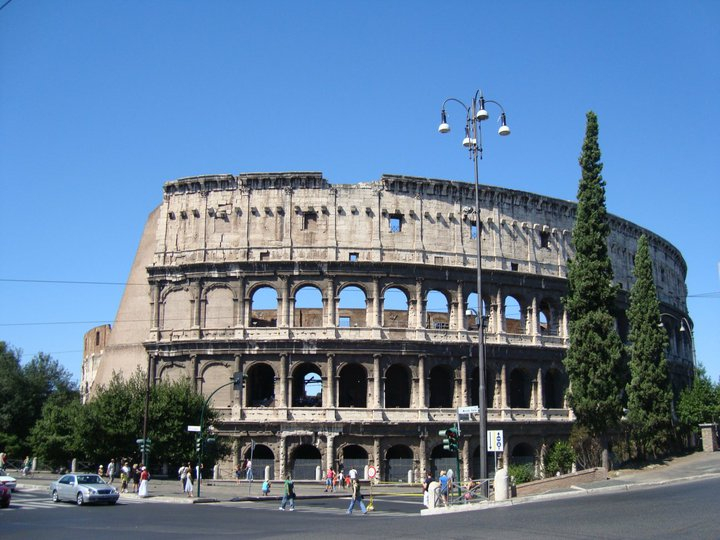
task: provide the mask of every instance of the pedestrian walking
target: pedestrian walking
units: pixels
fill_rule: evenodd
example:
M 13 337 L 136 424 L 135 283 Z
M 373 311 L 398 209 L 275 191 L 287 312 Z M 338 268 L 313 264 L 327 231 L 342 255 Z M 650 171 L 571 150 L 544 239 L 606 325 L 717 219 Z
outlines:
M 236 467 L 235 474 L 236 484 L 240 484 L 241 483 L 242 471 L 242 466 L 243 465 L 239 464 Z
M 149 485 L 148 487 L 150 477 L 149 473 L 146 467 L 142 465 L 140 476 L 140 483 L 138 492 L 138 496 L 144 498 L 149 496 Z
M 442 470 L 440 474 L 439 480 L 440 484 L 440 493 L 443 505 L 446 506 L 448 505 L 448 494 L 449 480 L 445 470 Z
M 128 462 L 124 460 L 121 470 L 121 493 L 127 493 L 128 484 L 130 480 L 130 468 Z M 124 480 L 122 479 L 124 475 Z
M 294 483 L 290 474 L 288 474 L 286 479 L 284 483 L 284 492 L 279 510 L 284 511 L 286 506 L 289 502 L 290 506 L 289 510 L 294 512 L 295 508 L 295 501 L 296 495 L 294 491 Z
M 355 479 L 352 482 L 352 492 L 350 504 L 346 512 L 348 515 L 352 514 L 355 505 L 359 503 L 362 514 L 365 515 L 367 514 L 367 509 L 363 502 L 363 497 L 361 493 L 359 480 Z
M 423 481 L 423 502 L 424 506 L 429 507 L 429 499 L 430 495 L 429 488 L 430 485 L 433 481 L 433 477 L 431 472 L 427 472 L 426 477 Z
M 26 457 L 23 463 L 23 476 L 27 476 L 30 474 L 31 468 L 31 461 L 30 456 L 26 456 Z
M 116 466 L 114 458 L 112 459 L 111 459 L 107 467 L 107 473 L 109 477 L 109 484 L 113 484 Z
M 190 468 L 186 471 L 186 477 L 185 479 L 184 492 L 188 495 L 186 496 L 192 498 L 193 487 L 192 476 L 192 472 Z
M 252 482 L 253 480 L 252 460 L 248 459 L 246 465 L 246 479 L 248 482 Z
M 337 479 L 339 485 L 344 489 L 345 489 L 345 480 L 344 469 L 342 465 L 341 465 L 338 472 Z
M 190 463 L 186 464 L 188 465 L 181 465 L 178 470 L 178 476 L 180 481 L 181 487 L 181 491 L 184 492 L 185 488 L 185 483 L 187 476 L 188 472 L 190 469 Z
M 262 485 L 262 492 L 263 496 L 268 496 L 271 488 L 271 482 L 268 480 L 264 480 L 263 484 Z

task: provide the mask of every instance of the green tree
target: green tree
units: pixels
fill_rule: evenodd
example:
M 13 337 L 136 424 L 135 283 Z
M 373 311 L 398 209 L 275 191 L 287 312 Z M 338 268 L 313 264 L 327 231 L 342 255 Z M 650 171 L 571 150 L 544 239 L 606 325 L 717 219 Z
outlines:
M 715 422 L 720 418 L 720 384 L 714 384 L 706 373 L 705 369 L 702 365 L 698 365 L 695 377 L 692 385 L 683 389 L 680 394 L 677 407 L 677 415 L 682 430 L 686 433 L 699 433 L 699 424 Z
M 631 290 L 628 315 L 630 326 L 630 358 L 629 362 L 630 380 L 626 387 L 627 393 L 628 412 L 627 417 L 632 436 L 641 460 L 650 455 L 656 457 L 666 453 L 673 436 L 672 419 L 672 393 L 665 354 L 668 343 L 667 335 L 663 328 L 659 326 L 660 316 L 660 308 L 653 276 L 648 241 L 644 234 L 638 241 L 634 270 L 635 280 Z
M 54 468 L 61 467 L 68 467 L 73 457 L 80 457 L 82 445 L 79 436 L 83 415 L 81 399 L 79 392 L 59 392 L 51 396 L 43 408 L 41 417 L 32 428 L 29 438 L 29 443 L 35 455 L 44 463 Z
M 24 394 L 21 390 L 24 384 L 22 371 L 20 363 L 21 354 L 19 350 L 11 348 L 7 343 L 0 341 L 0 396 L 3 396 L 0 400 L 0 452 L 6 452 L 10 459 L 22 459 L 24 447 L 24 442 L 20 434 L 24 427 L 19 413 L 25 409 Z
M 553 476 L 558 473 L 563 474 L 569 473 L 572 469 L 572 466 L 576 459 L 575 452 L 572 446 L 568 441 L 558 440 L 553 444 L 545 457 L 545 472 L 546 476 Z
M 587 427 L 591 435 L 598 438 L 602 447 L 602 465 L 609 468 L 608 450 L 609 432 L 618 424 L 622 414 L 622 392 L 624 384 L 623 365 L 623 344 L 616 330 L 613 312 L 617 291 L 613 283 L 613 273 L 607 247 L 607 239 L 610 233 L 605 202 L 605 183 L 601 175 L 602 167 L 598 138 L 597 116 L 592 112 L 588 112 L 585 138 L 579 161 L 582 171 L 578 192 L 578 205 L 572 240 L 576 256 L 568 262 L 568 294 L 564 301 L 569 317 L 569 348 L 564 361 L 570 383 L 568 397 L 579 424 Z

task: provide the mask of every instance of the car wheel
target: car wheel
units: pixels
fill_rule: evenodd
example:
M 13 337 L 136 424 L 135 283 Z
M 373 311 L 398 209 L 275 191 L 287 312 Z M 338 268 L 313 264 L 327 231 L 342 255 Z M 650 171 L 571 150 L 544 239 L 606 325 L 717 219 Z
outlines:
M 1 508 L 8 508 L 10 504 L 10 502 L 8 499 L 7 501 L 3 501 L 0 505 Z
M 78 506 L 79 506 L 83 505 L 84 501 L 84 499 L 82 493 L 78 493 L 77 496 L 76 501 Z
M 58 495 L 57 490 L 53 490 L 52 495 L 52 501 L 55 503 L 59 502 L 59 498 Z

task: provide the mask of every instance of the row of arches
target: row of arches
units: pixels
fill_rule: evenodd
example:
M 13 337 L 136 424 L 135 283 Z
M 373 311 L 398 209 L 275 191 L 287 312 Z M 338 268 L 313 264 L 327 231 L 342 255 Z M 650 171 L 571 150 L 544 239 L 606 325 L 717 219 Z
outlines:
M 413 403 L 413 397 L 419 389 L 414 388 L 412 371 L 406 364 L 393 363 L 383 373 L 379 406 L 387 408 L 409 408 L 415 406 L 434 408 L 450 408 L 458 405 L 455 370 L 448 364 L 436 365 L 429 370 L 427 378 L 427 404 Z M 338 367 L 334 386 L 336 393 L 332 401 L 339 407 L 367 408 L 369 403 L 369 372 L 362 363 L 347 363 Z M 319 366 L 310 362 L 302 362 L 291 371 L 290 407 L 319 407 L 323 405 L 323 392 L 329 392 L 327 381 L 323 382 L 323 374 Z M 258 362 L 248 366 L 244 405 L 249 407 L 276 406 L 275 384 L 279 378 L 270 363 Z M 506 401 L 511 408 L 528 408 L 532 407 L 533 377 L 526 369 L 518 367 L 510 370 Z M 543 406 L 547 408 L 564 408 L 565 378 L 558 369 L 547 369 L 542 375 Z M 489 369 L 486 373 L 487 397 L 487 408 L 497 407 L 504 402 L 498 394 L 501 390 L 496 371 Z M 479 405 L 479 370 L 475 366 L 469 377 L 469 400 L 471 405 Z
M 472 291 L 460 300 L 457 292 L 434 288 L 424 290 L 418 299 L 419 288 L 395 284 L 382 288 L 376 293 L 379 297 L 376 303 L 364 284 L 349 283 L 341 285 L 331 297 L 315 284 L 300 284 L 288 293 L 287 309 L 282 292 L 269 283 L 259 283 L 249 287 L 242 301 L 248 307 L 241 309 L 241 298 L 231 286 L 224 284 L 215 284 L 198 293 L 184 287 L 171 287 L 161 293 L 159 301 L 158 325 L 165 330 L 182 330 L 196 325 L 206 328 L 228 328 L 243 325 L 243 320 L 247 320 L 247 327 L 274 327 L 283 325 L 283 312 L 290 310 L 293 327 L 365 327 L 380 326 L 390 328 L 422 327 L 432 329 L 470 329 L 477 326 L 477 293 Z M 558 300 L 550 298 L 536 298 L 525 293 L 505 294 L 498 290 L 494 295 L 484 297 L 481 306 L 482 315 L 487 322 L 487 331 L 520 334 L 560 335 L 564 312 Z M 332 311 L 328 303 L 328 297 L 333 298 Z
M 290 452 L 285 470 L 296 480 L 315 480 L 317 468 L 324 472 L 327 468 L 320 449 L 312 444 L 300 444 Z M 416 473 L 416 463 L 419 459 L 408 445 L 398 444 L 388 448 L 383 457 L 380 469 L 381 478 L 386 481 L 407 481 L 408 472 Z M 333 468 L 337 470 L 343 469 L 346 473 L 353 468 L 357 469 L 361 475 L 365 467 L 371 463 L 369 453 L 363 446 L 356 444 L 348 444 L 339 450 Z M 253 449 L 247 448 L 241 457 L 252 460 L 253 477 L 263 479 L 265 468 L 269 468 L 271 480 L 276 477 L 276 457 L 271 448 L 263 444 L 256 444 Z M 456 459 L 453 453 L 443 449 L 442 444 L 437 444 L 429 452 L 429 470 L 436 479 L 441 470 L 456 469 Z M 535 450 L 528 443 L 517 443 L 510 454 L 511 462 L 522 463 L 535 460 Z M 476 446 L 472 454 L 470 473 L 473 478 L 479 478 L 479 465 L 480 447 Z M 494 456 L 488 452 L 488 463 L 492 472 L 494 468 Z

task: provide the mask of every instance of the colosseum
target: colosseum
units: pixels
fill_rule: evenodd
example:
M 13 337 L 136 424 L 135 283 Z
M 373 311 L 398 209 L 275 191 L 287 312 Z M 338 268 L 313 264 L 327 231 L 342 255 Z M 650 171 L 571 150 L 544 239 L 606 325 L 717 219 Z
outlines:
M 568 383 L 562 361 L 568 345 L 567 317 L 563 307 L 576 203 L 499 187 L 480 186 L 480 213 L 476 213 L 473 183 L 391 175 L 369 183 L 332 185 L 318 172 L 193 176 L 165 183 L 162 203 L 149 215 L 113 327 L 87 333 L 82 386 L 87 395 L 117 372 L 127 375 L 140 367 L 154 382 L 187 378 L 205 397 L 215 392 L 211 404 L 221 414 L 216 433 L 233 439 L 232 465 L 253 452 L 256 475 L 268 466 L 272 477 L 314 478 L 318 468 L 377 466 L 381 479 L 404 480 L 456 464 L 437 433 L 456 421 L 458 408 L 479 404 L 478 323 L 485 324 L 487 430 L 504 430 L 503 460 L 536 462 L 554 440 L 568 436 L 574 417 L 564 398 Z M 670 338 L 668 358 L 676 391 L 692 377 L 692 347 L 678 323 L 687 318 L 686 264 L 680 252 L 660 236 L 612 215 L 609 246 L 616 282 L 621 288 L 616 315 L 621 336 L 627 337 L 626 309 L 637 239 L 645 232 L 650 241 L 656 283 Z M 481 450 L 477 415 L 461 415 L 460 455 L 463 477 L 477 477 Z M 481 237 L 482 295 L 477 302 L 477 234 Z M 223 387 L 238 370 L 246 376 L 245 388 Z M 487 454 L 490 473 L 497 456 Z

